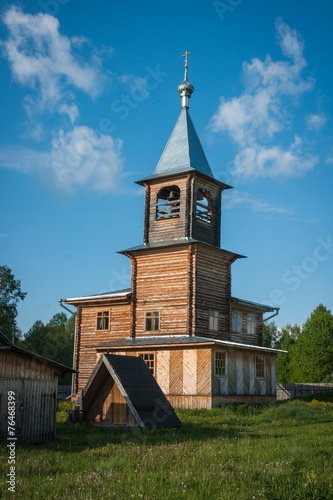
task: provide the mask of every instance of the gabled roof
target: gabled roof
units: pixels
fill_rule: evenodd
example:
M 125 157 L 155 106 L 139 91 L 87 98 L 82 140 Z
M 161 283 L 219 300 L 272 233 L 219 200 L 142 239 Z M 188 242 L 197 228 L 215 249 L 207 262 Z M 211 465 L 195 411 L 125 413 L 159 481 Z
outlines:
M 105 367 L 110 377 L 118 387 L 133 415 L 139 427 L 179 427 L 182 425 L 173 408 L 166 398 L 143 359 L 135 356 L 122 356 L 118 355 L 104 354 L 99 360 L 82 392 L 82 399 L 83 419 L 85 419 L 85 411 L 89 411 L 89 405 L 93 405 L 96 398 L 96 380 L 102 387 L 105 383 Z
M 136 182 L 140 183 L 146 180 L 192 171 L 197 171 L 211 178 L 215 178 L 209 165 L 200 141 L 187 108 L 183 108 L 156 168 L 153 174 Z
M 61 372 L 68 373 L 77 373 L 75 370 L 64 365 L 49 359 L 37 354 L 31 352 L 16 346 L 0 331 L 0 352 L 3 350 L 9 351 L 15 354 L 23 357 L 32 359 L 38 362 L 52 366 Z

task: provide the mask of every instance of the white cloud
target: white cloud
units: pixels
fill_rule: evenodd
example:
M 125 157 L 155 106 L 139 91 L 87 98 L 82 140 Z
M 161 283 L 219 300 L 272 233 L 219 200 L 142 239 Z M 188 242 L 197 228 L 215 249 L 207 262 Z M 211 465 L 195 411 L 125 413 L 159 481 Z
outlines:
M 255 146 L 251 146 L 244 148 L 241 152 L 236 155 L 234 162 L 234 167 L 231 173 L 245 180 L 252 180 L 260 177 L 281 178 L 299 177 L 303 175 L 314 167 L 319 161 L 318 157 L 309 155 L 303 155 L 298 151 L 295 150 L 295 143 L 293 143 L 288 150 L 284 150 L 277 146 L 256 148 Z
M 118 188 L 122 172 L 123 160 L 121 156 L 122 141 L 119 139 L 113 140 L 111 136 L 105 135 L 98 136 L 92 129 L 84 126 L 76 127 L 70 132 L 64 133 L 61 129 L 58 138 L 52 141 L 51 162 L 54 175 L 58 188 L 72 190 L 82 186 L 90 186 L 94 191 L 103 192 L 111 191 Z
M 59 107 L 59 112 L 62 113 L 67 114 L 69 117 L 72 124 L 73 125 L 77 120 L 79 116 L 79 111 L 76 105 L 73 103 L 70 105 L 69 105 L 65 103 Z
M 320 130 L 326 122 L 327 120 L 325 113 L 321 113 L 315 114 L 311 114 L 306 117 L 306 123 L 309 130 Z
M 54 17 L 48 14 L 26 14 L 18 7 L 12 6 L 3 14 L 3 21 L 9 32 L 7 39 L 1 43 L 4 54 L 10 63 L 14 78 L 23 85 L 29 86 L 36 94 L 36 98 L 28 98 L 26 105 L 30 112 L 47 108 L 52 109 L 63 98 L 70 87 L 79 89 L 93 97 L 97 96 L 101 89 L 102 77 L 100 71 L 100 59 L 95 55 L 90 63 L 81 61 L 74 53 L 74 46 L 78 45 L 79 36 L 72 40 L 59 32 L 59 21 Z
M 222 96 L 217 111 L 210 121 L 210 129 L 215 133 L 227 132 L 241 150 L 235 158 L 235 166 L 233 173 L 247 178 L 266 177 L 288 177 L 298 175 L 302 175 L 316 164 L 317 159 L 303 154 L 301 137 L 295 136 L 295 142 L 285 149 L 278 146 L 268 146 L 276 134 L 290 128 L 291 118 L 286 106 L 291 105 L 305 92 L 311 91 L 315 81 L 311 78 L 302 78 L 302 72 L 306 65 L 303 54 L 304 44 L 299 34 L 284 23 L 280 18 L 276 20 L 276 34 L 283 55 L 289 58 L 289 61 L 273 61 L 268 54 L 263 62 L 256 57 L 250 62 L 243 63 L 243 79 L 245 83 L 245 92 L 240 96 L 227 99 Z
M 231 209 L 237 206 L 244 206 L 255 212 L 276 214 L 291 215 L 295 213 L 295 212 L 292 208 L 275 205 L 260 200 L 255 198 L 248 193 L 235 190 L 228 192 L 228 196 L 224 198 L 224 208 Z
M 79 190 L 94 191 L 101 193 L 118 190 L 122 186 L 125 174 L 122 172 L 123 160 L 121 155 L 122 141 L 106 135 L 98 136 L 92 129 L 82 126 L 75 126 L 72 131 L 66 133 L 61 130 L 58 137 L 53 140 L 50 151 L 43 152 L 26 148 L 0 148 L 0 168 L 5 168 L 28 174 L 36 175 L 44 182 L 60 193 L 71 194 Z

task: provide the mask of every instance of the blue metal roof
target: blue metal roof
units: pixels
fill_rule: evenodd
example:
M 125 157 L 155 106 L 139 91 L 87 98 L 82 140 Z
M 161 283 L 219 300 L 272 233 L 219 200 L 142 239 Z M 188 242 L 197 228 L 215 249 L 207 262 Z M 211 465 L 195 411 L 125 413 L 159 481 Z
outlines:
M 150 179 L 162 177 L 168 175 L 181 173 L 196 170 L 214 179 L 214 176 L 209 165 L 198 136 L 187 108 L 183 108 L 171 135 L 161 157 L 153 174 L 144 179 Z

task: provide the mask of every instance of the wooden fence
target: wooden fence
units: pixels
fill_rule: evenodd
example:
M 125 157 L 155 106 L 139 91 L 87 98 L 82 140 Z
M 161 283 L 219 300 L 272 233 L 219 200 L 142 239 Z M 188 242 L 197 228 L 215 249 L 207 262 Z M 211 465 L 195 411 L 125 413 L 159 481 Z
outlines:
M 288 383 L 290 384 L 277 384 L 277 400 L 284 400 L 296 397 L 312 395 L 320 392 L 329 391 L 333 390 L 333 383 L 320 383 L 316 384 L 310 383 L 305 383 L 301 384 L 293 383 L 294 384 Z
M 72 391 L 71 385 L 58 385 L 57 397 L 57 401 L 59 402 L 63 402 L 64 401 L 71 395 L 71 391 Z

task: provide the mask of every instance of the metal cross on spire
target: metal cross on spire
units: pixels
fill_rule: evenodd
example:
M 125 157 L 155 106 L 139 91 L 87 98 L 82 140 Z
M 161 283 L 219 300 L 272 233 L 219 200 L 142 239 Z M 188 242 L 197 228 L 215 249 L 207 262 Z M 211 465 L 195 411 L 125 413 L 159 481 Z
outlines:
M 185 57 L 185 80 L 187 80 L 187 76 L 188 62 L 188 56 L 193 53 L 191 52 L 186 51 L 184 55 L 181 56 L 184 57 Z

